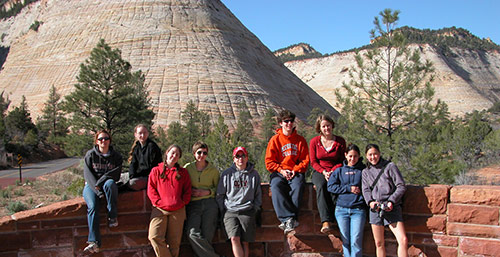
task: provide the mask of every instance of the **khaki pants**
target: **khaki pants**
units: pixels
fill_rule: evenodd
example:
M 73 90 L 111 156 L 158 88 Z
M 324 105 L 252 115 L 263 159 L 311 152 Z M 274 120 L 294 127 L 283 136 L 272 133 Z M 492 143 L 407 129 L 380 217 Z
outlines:
M 153 206 L 152 209 L 151 218 L 149 227 L 148 238 L 150 241 L 157 257 L 177 257 L 179 254 L 179 250 L 183 229 L 183 225 L 186 218 L 185 208 L 184 207 L 178 210 L 169 212 Z

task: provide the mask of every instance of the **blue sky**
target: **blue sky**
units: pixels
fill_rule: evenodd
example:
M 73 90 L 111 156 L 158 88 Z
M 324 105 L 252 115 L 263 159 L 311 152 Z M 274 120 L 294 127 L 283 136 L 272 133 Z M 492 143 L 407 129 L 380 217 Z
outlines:
M 388 8 L 401 11 L 398 26 L 408 26 L 420 29 L 439 29 L 452 26 L 464 28 L 480 38 L 488 37 L 496 43 L 500 45 L 500 1 L 496 0 L 374 0 L 370 1 L 328 0 L 299 1 L 295 0 L 221 0 L 235 16 L 272 51 L 301 42 L 308 43 L 318 51 L 324 54 L 358 47 L 369 43 L 370 37 L 369 32 L 373 27 L 373 20 L 383 9 Z

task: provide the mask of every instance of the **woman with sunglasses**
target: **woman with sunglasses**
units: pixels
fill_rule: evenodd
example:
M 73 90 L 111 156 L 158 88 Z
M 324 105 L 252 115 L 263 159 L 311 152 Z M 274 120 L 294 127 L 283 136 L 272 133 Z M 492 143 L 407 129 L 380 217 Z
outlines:
M 208 149 L 208 145 L 202 141 L 198 141 L 193 145 L 192 150 L 195 160 L 185 165 L 191 178 L 192 192 L 191 200 L 186 209 L 187 215 L 186 230 L 191 246 L 196 256 L 201 257 L 218 257 L 219 255 L 214 250 L 211 243 L 217 227 L 218 215 L 218 207 L 215 198 L 220 175 L 218 169 L 211 163 L 207 161 Z
M 83 252 L 98 253 L 101 245 L 101 238 L 99 228 L 100 224 L 99 215 L 99 207 L 100 198 L 105 197 L 107 202 L 108 216 L 108 227 L 114 227 L 118 226 L 117 213 L 117 205 L 118 189 L 116 183 L 120 178 L 122 167 L 122 157 L 111 145 L 111 135 L 105 130 L 101 130 L 95 134 L 95 144 L 94 148 L 88 151 L 84 158 L 84 171 L 85 185 L 83 191 L 83 196 L 87 206 L 87 215 L 89 230 L 88 243 Z

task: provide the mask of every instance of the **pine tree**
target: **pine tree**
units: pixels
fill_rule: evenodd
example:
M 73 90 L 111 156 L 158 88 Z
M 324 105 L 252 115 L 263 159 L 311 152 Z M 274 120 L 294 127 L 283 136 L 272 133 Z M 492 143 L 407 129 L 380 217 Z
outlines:
M 64 110 L 70 114 L 70 123 L 73 133 L 87 134 L 102 129 L 106 129 L 112 134 L 114 143 L 124 155 L 132 142 L 133 138 L 133 128 L 139 123 L 150 125 L 155 113 L 149 109 L 150 105 L 147 89 L 144 84 L 145 78 L 141 71 L 132 72 L 132 67 L 129 62 L 122 60 L 120 49 L 113 49 L 102 39 L 92 51 L 89 58 L 80 65 L 80 71 L 77 77 L 78 82 L 75 86 L 75 90 L 65 97 Z
M 52 143 L 60 143 L 60 138 L 67 134 L 67 122 L 62 109 L 61 100 L 61 96 L 57 93 L 56 88 L 52 86 L 49 92 L 49 96 L 42 110 L 42 116 L 37 120 L 37 125 L 41 134 L 43 134 L 43 137 L 47 137 L 47 140 Z
M 342 116 L 337 127 L 342 131 L 341 135 L 349 141 L 357 144 L 362 147 L 369 143 L 378 143 L 382 149 L 383 157 L 390 159 L 396 163 L 409 183 L 423 184 L 445 182 L 450 182 L 457 171 L 457 163 L 453 162 L 449 154 L 450 150 L 446 141 L 446 134 L 450 126 L 446 104 L 440 101 L 433 101 L 434 91 L 429 84 L 433 78 L 433 70 L 432 63 L 426 60 L 422 60 L 418 49 L 410 49 L 401 31 L 395 28 L 399 19 L 399 11 L 384 9 L 374 20 L 375 27 L 370 33 L 374 47 L 356 55 L 356 66 L 350 72 L 350 81 L 342 84 L 342 89 L 335 92 L 338 101 L 337 106 L 341 110 Z
M 371 38 L 375 47 L 363 53 L 359 53 L 355 56 L 357 67 L 350 71 L 351 80 L 347 83 L 343 83 L 342 90 L 335 91 L 342 114 L 349 124 L 356 124 L 355 130 L 368 130 L 369 134 L 361 133 L 358 139 L 378 141 L 390 150 L 391 157 L 394 149 L 394 134 L 412 126 L 428 113 L 444 113 L 446 109 L 444 105 L 439 105 L 439 109 L 432 103 L 434 92 L 430 84 L 433 78 L 432 62 L 421 60 L 419 50 L 410 50 L 402 33 L 395 28 L 399 18 L 399 12 L 386 9 L 380 13 L 381 19 L 375 17 L 374 22 L 375 28 L 371 32 Z
M 232 141 L 233 145 L 243 146 L 247 148 L 249 147 L 249 143 L 254 141 L 253 134 L 253 126 L 251 122 L 252 117 L 245 102 L 243 102 L 238 105 L 239 116 L 237 121 L 236 128 L 232 135 Z

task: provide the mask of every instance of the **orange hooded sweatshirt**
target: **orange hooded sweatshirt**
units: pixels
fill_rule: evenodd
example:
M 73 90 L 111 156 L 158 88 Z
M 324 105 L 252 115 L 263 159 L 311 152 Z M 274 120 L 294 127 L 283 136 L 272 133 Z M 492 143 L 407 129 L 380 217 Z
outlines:
M 301 173 L 305 173 L 309 164 L 309 157 L 307 141 L 294 130 L 293 130 L 291 135 L 287 136 L 283 135 L 282 128 L 276 130 L 277 134 L 271 138 L 268 144 L 266 152 L 265 161 L 266 169 L 271 172 L 278 172 L 282 169 L 286 169 Z

